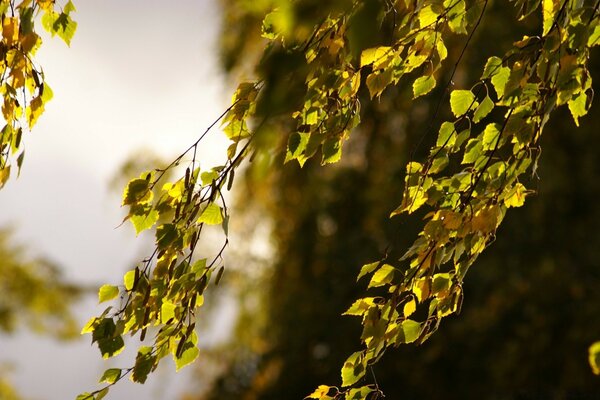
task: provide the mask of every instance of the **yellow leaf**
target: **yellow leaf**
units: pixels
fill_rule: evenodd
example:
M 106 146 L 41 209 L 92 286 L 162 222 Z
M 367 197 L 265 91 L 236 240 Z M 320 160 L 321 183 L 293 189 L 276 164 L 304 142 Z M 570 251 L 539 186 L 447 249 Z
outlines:
M 408 317 L 413 314 L 416 310 L 416 301 L 413 299 L 412 299 L 406 303 L 405 304 L 403 308 L 404 316 L 407 317 Z
M 526 188 L 520 183 L 517 183 L 508 193 L 504 200 L 504 204 L 508 207 L 521 207 L 524 203 L 527 192 Z
M 315 391 L 305 398 L 308 399 L 321 399 L 329 393 L 330 387 L 326 385 L 320 385 Z
M 49 11 L 53 9 L 54 1 L 55 0 L 37 0 L 37 4 L 41 7 L 40 8 L 46 11 Z
M 589 348 L 589 358 L 588 356 L 589 363 L 592 369 L 592 372 L 596 375 L 600 375 L 600 341 L 592 344 Z

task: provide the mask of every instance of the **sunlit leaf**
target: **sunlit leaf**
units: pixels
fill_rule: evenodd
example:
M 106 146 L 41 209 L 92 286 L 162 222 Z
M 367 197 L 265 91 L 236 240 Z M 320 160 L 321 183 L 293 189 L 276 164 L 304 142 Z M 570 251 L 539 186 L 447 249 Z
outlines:
M 112 384 L 116 382 L 121 376 L 121 369 L 117 368 L 112 368 L 105 370 L 105 371 L 99 381 L 101 383 L 105 383 Z
M 423 76 L 416 79 L 413 84 L 413 99 L 419 97 L 428 93 L 436 86 L 436 81 L 433 75 Z
M 168 300 L 163 300 L 161 307 L 161 323 L 165 324 L 166 322 L 175 317 L 175 313 L 176 305 L 172 302 Z
M 157 221 L 159 217 L 159 212 L 154 209 L 145 214 L 139 215 L 131 215 L 130 219 L 136 231 L 136 234 L 138 234 L 145 230 L 152 228 Z
M 116 298 L 119 294 L 119 288 L 116 286 L 105 284 L 99 290 L 98 295 L 99 299 L 99 303 L 101 303 Z
M 593 343 L 589 348 L 589 354 L 588 358 L 591 369 L 592 367 L 592 372 L 596 375 L 600 375 L 600 341 Z
M 382 286 L 391 282 L 392 282 L 394 275 L 395 271 L 394 267 L 388 264 L 383 264 L 374 274 L 368 286 L 369 288 Z
M 316 399 L 320 400 L 321 399 L 325 399 L 329 398 L 327 395 L 330 389 L 330 387 L 326 385 L 320 385 L 316 390 L 306 397 L 306 398 L 311 399 Z
M 211 203 L 203 210 L 197 222 L 200 223 L 204 223 L 208 225 L 217 225 L 223 223 L 223 217 L 221 208 L 217 204 Z
M 477 123 L 487 116 L 492 110 L 494 107 L 494 103 L 489 96 L 486 96 L 479 105 L 475 111 L 473 117 L 473 122 Z
M 352 354 L 345 362 L 343 366 L 341 374 L 342 376 L 342 386 L 346 387 L 352 385 L 365 375 L 366 369 L 366 363 L 361 351 Z
M 401 342 L 404 343 L 411 343 L 415 341 L 420 336 L 421 332 L 421 323 L 408 319 L 405 320 L 401 322 L 401 328 L 402 335 Z
M 374 303 L 375 297 L 367 297 L 365 298 L 359 299 L 354 302 L 347 311 L 342 314 L 344 315 L 348 315 L 361 316 L 367 311 L 376 303 Z
M 450 102 L 452 113 L 457 117 L 461 116 L 472 108 L 477 106 L 474 94 L 469 90 L 453 90 L 450 95 Z
M 199 350 L 197 346 L 193 344 L 188 344 L 187 342 L 183 351 L 180 356 L 175 358 L 176 370 L 178 371 L 182 368 L 188 365 L 197 359 L 199 355 Z

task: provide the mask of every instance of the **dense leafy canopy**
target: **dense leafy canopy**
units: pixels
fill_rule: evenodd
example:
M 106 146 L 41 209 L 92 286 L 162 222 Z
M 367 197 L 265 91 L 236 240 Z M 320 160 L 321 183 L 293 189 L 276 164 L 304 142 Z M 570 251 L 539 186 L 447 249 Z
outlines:
M 221 225 L 227 237 L 228 209 L 221 190 L 231 187 L 239 163 L 253 155 L 277 155 L 279 145 L 268 125 L 271 118 L 289 118 L 291 128 L 286 140 L 285 162 L 297 161 L 301 166 L 319 153 L 322 164 L 341 161 L 343 144 L 361 120 L 359 93 L 364 84 L 374 102 L 390 87 L 408 82 L 415 98 L 428 94 L 438 85 L 436 75 L 448 57 L 447 43 L 464 35 L 464 47 L 454 65 L 459 64 L 488 7 L 488 2 L 446 1 L 396 2 L 372 16 L 378 25 L 394 18 L 385 44 L 372 46 L 353 39 L 352 24 L 370 3 L 333 3 L 331 8 L 304 14 L 303 3 L 274 2 L 263 21 L 262 34 L 269 42 L 262 60 L 279 59 L 289 71 L 286 90 L 266 70 L 258 81 L 239 84 L 230 108 L 222 115 L 222 125 L 231 143 L 225 165 L 201 172 L 194 153 L 202 137 L 165 169 L 150 171 L 129 182 L 122 200 L 138 233 L 155 225 L 156 247 L 153 253 L 126 276 L 119 307 L 91 320 L 82 332 L 90 332 L 105 358 L 119 353 L 124 345 L 122 334 L 139 332 L 143 341 L 149 326 L 158 328 L 152 345 L 140 347 L 134 367 L 124 370 L 115 381 L 132 371 L 132 380 L 143 383 L 162 357 L 172 355 L 178 368 L 196 359 L 195 311 L 214 272 L 216 284 L 223 273 L 222 249 L 214 256 L 195 255 L 196 246 L 206 225 Z M 440 125 L 438 138 L 424 159 L 407 163 L 403 199 L 390 216 L 417 213 L 426 206 L 425 223 L 415 242 L 398 261 L 387 256 L 363 267 L 359 275 L 369 279 L 368 289 L 376 289 L 376 296 L 360 297 L 345 314 L 361 317 L 363 349 L 353 353 L 343 362 L 341 388 L 321 386 L 308 397 L 324 399 L 377 397 L 381 392 L 377 384 L 362 384 L 370 365 L 376 364 L 388 348 L 405 343 L 423 343 L 438 328 L 441 319 L 460 310 L 463 300 L 463 281 L 470 266 L 495 237 L 496 231 L 509 208 L 522 206 L 529 191 L 521 181 L 537 162 L 540 136 L 554 109 L 566 104 L 576 124 L 590 107 L 592 94 L 588 64 L 590 48 L 599 43 L 597 5 L 566 1 L 561 3 L 548 0 L 541 5 L 542 19 L 536 35 L 519 38 L 505 54 L 490 54 L 477 81 L 449 91 L 451 118 Z M 191 160 L 184 163 L 185 174 L 175 182 L 164 183 L 157 196 L 153 195 L 164 172 L 178 166 L 190 152 Z M 104 286 L 99 293 L 101 302 L 117 296 L 117 286 Z M 277 103 L 277 97 L 292 94 L 297 101 L 285 110 Z M 524 2 L 518 18 L 526 18 L 540 6 Z M 105 389 L 90 396 L 104 396 Z

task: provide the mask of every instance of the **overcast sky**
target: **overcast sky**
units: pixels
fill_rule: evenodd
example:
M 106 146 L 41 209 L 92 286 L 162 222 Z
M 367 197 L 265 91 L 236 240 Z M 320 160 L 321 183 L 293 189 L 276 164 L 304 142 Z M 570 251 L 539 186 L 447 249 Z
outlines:
M 25 163 L 19 179 L 12 179 L 0 193 L 0 226 L 13 225 L 16 229 L 18 241 L 28 246 L 33 253 L 46 256 L 62 265 L 69 279 L 86 284 L 119 283 L 123 272 L 135 264 L 143 249 L 143 241 L 137 240 L 130 226 L 115 229 L 123 217 L 118 197 L 108 191 L 108 182 L 120 165 L 133 151 L 148 148 L 170 159 L 190 145 L 197 137 L 226 107 L 231 94 L 220 74 L 216 58 L 216 38 L 219 28 L 219 15 L 215 0 L 183 0 L 168 3 L 163 0 L 74 0 L 77 10 L 73 18 L 80 24 L 69 49 L 59 38 L 46 39 L 37 57 L 54 92 L 54 97 L 31 134 L 24 138 L 26 149 Z M 101 361 L 97 348 L 89 345 L 89 336 L 76 344 L 60 345 L 49 339 L 24 333 L 14 337 L 0 336 L 0 363 L 10 361 L 16 367 L 11 377 L 22 393 L 32 399 L 62 400 L 73 399 L 77 393 L 95 388 L 95 383 L 107 365 Z M 174 399 L 178 390 L 189 382 L 189 372 L 173 373 L 172 363 L 151 376 L 147 385 L 137 385 L 127 381 L 111 391 L 110 399 L 142 398 L 153 399 Z M 199 153 L 206 166 L 219 160 L 224 141 L 216 131 Z M 83 323 L 99 310 L 92 299 L 77 308 Z M 130 366 L 131 358 L 119 362 L 116 366 Z

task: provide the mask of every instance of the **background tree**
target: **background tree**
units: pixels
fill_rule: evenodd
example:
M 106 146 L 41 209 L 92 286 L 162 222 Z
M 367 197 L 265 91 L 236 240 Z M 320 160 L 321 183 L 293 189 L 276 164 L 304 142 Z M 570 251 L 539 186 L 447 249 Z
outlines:
M 275 258 L 268 265 L 262 281 L 268 291 L 248 279 L 238 279 L 240 296 L 244 314 L 240 317 L 238 337 L 218 351 L 229 353 L 228 364 L 207 398 L 279 398 L 283 392 L 292 399 L 308 395 L 318 383 L 338 381 L 340 365 L 355 348 L 359 328 L 355 321 L 341 315 L 359 294 L 355 279 L 360 265 L 388 247 L 400 252 L 414 236 L 419 221 L 387 221 L 388 212 L 394 208 L 404 180 L 404 168 L 409 158 L 421 158 L 435 137 L 423 137 L 432 122 L 432 113 L 446 88 L 439 89 L 426 99 L 412 100 L 412 88 L 408 85 L 385 92 L 377 103 L 364 101 L 362 124 L 344 148 L 344 160 L 334 167 L 323 168 L 313 159 L 300 168 L 292 165 L 262 173 L 260 163 L 252 163 L 245 176 L 243 208 L 248 210 L 248 193 L 252 193 L 252 205 L 273 221 L 272 240 Z M 595 182 L 600 164 L 593 145 L 596 114 L 592 110 L 576 133 L 565 109 L 551 119 L 542 143 L 544 154 L 530 184 L 539 192 L 526 207 L 513 211 L 501 228 L 496 241 L 465 280 L 466 297 L 460 317 L 450 321 L 422 346 L 405 348 L 385 358 L 372 370 L 380 386 L 390 398 L 542 398 L 591 397 L 600 392 L 600 386 L 585 364 L 587 348 L 599 331 L 594 316 L 599 299 L 595 227 L 600 219 L 594 200 L 600 191 Z M 513 24 L 515 9 L 497 1 L 490 7 L 456 74 L 464 82 L 476 80 L 487 55 L 502 52 L 518 37 L 531 31 L 533 24 Z M 261 47 L 257 38 L 263 15 L 243 1 L 223 3 L 227 28 L 223 34 L 224 65 L 236 78 Z M 383 41 L 385 29 L 363 31 L 370 46 Z M 285 77 L 287 71 L 269 58 L 261 68 Z M 457 40 L 448 46 L 449 59 L 456 60 L 463 46 Z M 244 307 L 251 289 L 257 290 L 260 306 Z M 450 63 L 437 80 L 445 83 L 453 68 Z M 384 2 L 367 2 L 377 15 Z M 597 63 L 589 69 L 598 72 Z

